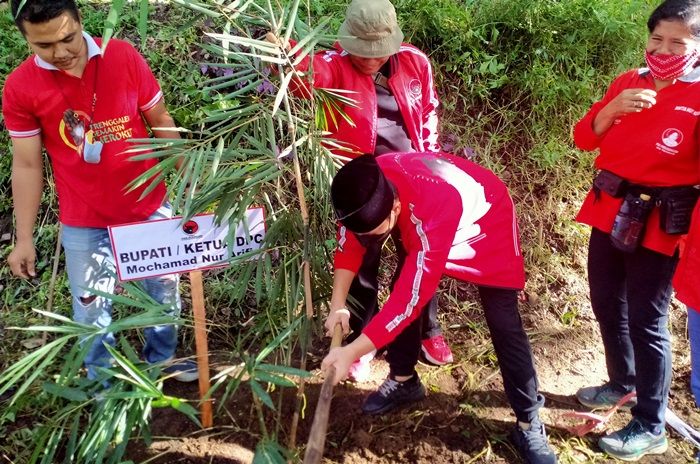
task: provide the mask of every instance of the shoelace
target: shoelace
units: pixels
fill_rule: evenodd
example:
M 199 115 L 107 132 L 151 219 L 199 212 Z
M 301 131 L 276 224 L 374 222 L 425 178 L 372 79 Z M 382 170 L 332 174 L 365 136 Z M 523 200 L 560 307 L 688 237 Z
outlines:
M 623 429 L 622 428 L 620 435 L 621 435 L 623 444 L 625 444 L 633 439 L 639 435 L 643 435 L 645 431 L 641 423 L 638 420 L 634 419 Z
M 387 397 L 389 394 L 397 389 L 400 383 L 400 382 L 390 378 L 387 378 L 380 386 L 378 390 L 382 396 Z
M 529 430 L 520 429 L 525 437 L 527 443 L 530 450 L 540 453 L 549 452 L 548 444 L 546 436 L 544 432 L 540 423 L 536 422 L 531 424 L 531 426 Z
M 447 347 L 447 343 L 445 342 L 444 338 L 440 337 L 437 338 L 432 340 L 431 341 L 434 347 L 435 348 L 439 350 L 443 349 Z

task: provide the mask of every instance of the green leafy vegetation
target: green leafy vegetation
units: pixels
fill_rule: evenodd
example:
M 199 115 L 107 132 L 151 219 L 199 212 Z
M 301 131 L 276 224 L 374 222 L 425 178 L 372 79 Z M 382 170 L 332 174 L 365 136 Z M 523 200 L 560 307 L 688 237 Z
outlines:
M 168 106 L 179 124 L 189 131 L 181 142 L 142 141 L 159 157 L 176 209 L 186 216 L 213 210 L 222 222 L 236 223 L 250 204 L 264 204 L 269 222 L 265 246 L 248 261 L 236 261 L 229 269 L 208 273 L 205 291 L 211 326 L 210 342 L 219 362 L 236 367 L 222 370 L 214 379 L 211 393 L 221 414 L 242 385 L 248 386 L 259 423 L 257 457 L 262 462 L 285 462 L 299 452 L 281 445 L 292 431 L 282 416 L 282 389 L 298 388 L 307 374 L 304 357 L 313 338 L 320 333 L 305 315 L 307 298 L 320 313 L 328 297 L 334 232 L 327 195 L 335 164 L 318 140 L 324 117 L 317 104 L 342 101 L 342 96 L 320 91 L 310 100 L 287 98 L 285 66 L 292 62 L 260 38 L 267 29 L 306 40 L 301 53 L 309 53 L 316 43 L 329 44 L 342 19 L 344 5 L 334 1 L 284 2 L 251 1 L 238 10 L 227 10 L 221 2 L 180 0 L 166 5 L 114 2 L 119 21 L 115 37 L 130 39 L 142 51 L 162 85 Z M 616 74 L 641 64 L 645 36 L 644 21 L 655 3 L 650 0 L 511 0 L 396 0 L 396 5 L 407 40 L 428 53 L 434 65 L 441 110 L 444 149 L 470 155 L 499 174 L 511 188 L 519 210 L 530 290 L 541 296 L 542 311 L 551 311 L 566 325 L 575 324 L 581 302 L 566 275 L 582 271 L 583 229 L 570 221 L 591 178 L 591 160 L 573 149 L 569 135 L 572 124 L 601 93 Z M 120 340 L 113 352 L 117 365 L 102 374 L 113 386 L 102 395 L 99 383 L 89 382 L 80 374 L 81 345 L 74 342 L 95 335 L 95 329 L 70 322 L 70 297 L 63 271 L 59 270 L 52 312 L 35 312 L 46 307 L 58 227 L 55 195 L 50 184 L 44 196 L 37 230 L 38 278 L 24 283 L 10 277 L 8 266 L 0 266 L 1 313 L 0 323 L 0 395 L 13 393 L 0 412 L 1 451 L 22 462 L 120 462 L 132 436 L 149 441 L 148 416 L 153 407 L 172 407 L 197 422 L 196 405 L 162 393 L 162 375 L 141 362 L 132 346 L 138 346 L 137 329 L 159 321 L 163 317 L 137 286 L 127 286 L 128 297 L 118 298 L 113 328 Z M 0 7 L 0 52 L 9 59 L 0 63 L 0 81 L 27 56 L 27 46 L 7 12 Z M 0 235 L 12 232 L 9 141 L 4 130 L 0 142 L 5 152 L 0 158 Z M 103 30 L 111 8 L 85 1 L 81 5 L 85 28 L 96 35 Z M 467 328 L 479 336 L 473 354 L 484 366 L 492 366 L 495 360 L 482 323 Z M 181 322 L 185 352 L 193 351 L 189 319 Z M 39 348 L 26 348 L 41 332 L 49 332 L 49 343 Z M 0 242 L 0 259 L 4 261 L 12 248 L 8 240 Z M 559 292 L 573 295 L 562 304 L 552 301 Z M 172 172 L 177 158 L 187 166 L 180 174 Z M 304 270 L 308 265 L 312 287 L 305 288 Z

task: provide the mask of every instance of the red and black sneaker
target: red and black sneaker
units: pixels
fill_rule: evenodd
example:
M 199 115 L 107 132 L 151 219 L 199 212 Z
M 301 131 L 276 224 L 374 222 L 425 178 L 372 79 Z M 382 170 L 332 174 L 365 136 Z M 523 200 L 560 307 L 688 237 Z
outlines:
M 422 340 L 421 347 L 422 360 L 432 365 L 439 366 L 451 363 L 454 361 L 453 355 L 448 344 L 447 343 L 442 334 L 440 334 L 430 338 Z

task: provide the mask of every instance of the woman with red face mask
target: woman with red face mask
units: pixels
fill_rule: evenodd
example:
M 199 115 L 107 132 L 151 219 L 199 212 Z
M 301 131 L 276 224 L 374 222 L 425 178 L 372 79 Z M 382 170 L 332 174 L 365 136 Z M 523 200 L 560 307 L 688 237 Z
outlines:
M 589 246 L 588 265 L 591 305 L 600 327 L 609 379 L 602 385 L 581 388 L 576 395 L 581 404 L 594 408 L 611 407 L 629 392 L 636 391 L 636 399 L 628 402 L 633 418 L 624 428 L 600 439 L 599 445 L 607 453 L 620 459 L 635 460 L 647 454 L 661 454 L 667 449 L 664 418 L 671 378 L 671 352 L 668 316 L 672 277 L 678 260 L 677 247 L 680 237 L 687 232 L 692 209 L 698 198 L 700 138 L 700 71 L 698 64 L 700 45 L 700 1 L 668 0 L 657 7 L 648 20 L 649 36 L 645 50 L 646 67 L 629 71 L 618 77 L 603 96 L 574 127 L 574 141 L 583 150 L 600 150 L 595 162 L 598 173 L 577 217 L 577 221 L 592 226 Z

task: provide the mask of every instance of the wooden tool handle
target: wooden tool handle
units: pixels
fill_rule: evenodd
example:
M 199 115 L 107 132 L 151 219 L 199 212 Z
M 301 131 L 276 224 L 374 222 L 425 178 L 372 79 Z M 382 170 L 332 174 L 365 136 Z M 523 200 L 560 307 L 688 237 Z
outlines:
M 316 464 L 320 463 L 323 455 L 332 397 L 333 383 L 336 373 L 335 366 L 329 366 L 325 372 L 326 376 L 321 388 L 315 413 L 308 440 L 303 463 L 306 464 Z M 334 328 L 331 343 L 331 349 L 339 347 L 342 341 L 342 325 L 336 324 Z

